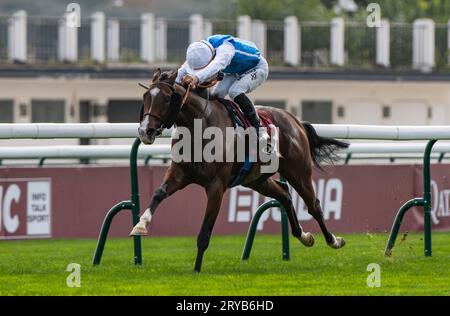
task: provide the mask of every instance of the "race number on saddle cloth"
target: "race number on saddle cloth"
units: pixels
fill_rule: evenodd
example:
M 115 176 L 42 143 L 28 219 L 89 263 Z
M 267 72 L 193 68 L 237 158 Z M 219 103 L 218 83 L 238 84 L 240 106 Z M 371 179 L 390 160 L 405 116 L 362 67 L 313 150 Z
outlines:
M 247 119 L 256 130 L 258 135 L 266 140 L 270 139 L 267 132 L 263 131 L 262 135 L 259 135 L 260 119 L 251 100 L 245 95 L 258 87 L 267 79 L 269 71 L 267 62 L 261 55 L 260 51 L 254 43 L 227 35 L 212 35 L 206 39 L 189 45 L 186 55 L 186 61 L 179 70 L 176 82 L 181 83 L 192 83 L 192 79 L 197 80 L 196 84 L 205 82 L 216 76 L 220 72 L 224 73 L 224 78 L 214 87 L 212 92 L 213 96 L 224 99 L 228 94 L 233 101 L 237 103 Z

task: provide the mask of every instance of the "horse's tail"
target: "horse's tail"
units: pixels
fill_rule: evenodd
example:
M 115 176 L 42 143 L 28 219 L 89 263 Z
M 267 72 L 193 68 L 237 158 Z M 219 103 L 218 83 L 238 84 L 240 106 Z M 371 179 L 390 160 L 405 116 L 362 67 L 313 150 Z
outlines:
M 306 122 L 301 123 L 305 130 L 308 138 L 311 156 L 315 166 L 322 170 L 321 164 L 322 162 L 333 164 L 338 158 L 336 151 L 341 149 L 345 149 L 349 147 L 349 144 L 332 138 L 324 137 L 319 136 L 314 128 L 310 123 Z

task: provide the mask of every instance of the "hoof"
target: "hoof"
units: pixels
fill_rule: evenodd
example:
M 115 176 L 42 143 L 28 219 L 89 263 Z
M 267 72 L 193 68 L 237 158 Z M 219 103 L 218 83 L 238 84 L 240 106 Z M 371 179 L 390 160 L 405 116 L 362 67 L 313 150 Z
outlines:
M 146 236 L 148 232 L 147 233 L 147 229 L 144 226 L 137 224 L 133 229 L 129 235 L 130 237 L 133 236 Z
M 302 235 L 299 239 L 302 244 L 306 247 L 312 247 L 314 244 L 315 240 L 313 234 L 312 234 L 309 232 L 305 233 L 302 233 Z
M 341 237 L 335 237 L 334 243 L 330 243 L 329 246 L 334 249 L 338 249 L 344 247 L 346 243 L 344 239 Z
M 392 249 L 386 249 L 385 252 L 385 256 L 387 257 L 391 257 L 392 253 Z

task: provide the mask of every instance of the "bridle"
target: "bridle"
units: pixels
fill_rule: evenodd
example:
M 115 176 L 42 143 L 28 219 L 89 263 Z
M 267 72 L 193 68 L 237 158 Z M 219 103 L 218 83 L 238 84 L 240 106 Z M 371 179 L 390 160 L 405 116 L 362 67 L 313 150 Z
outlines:
M 164 85 L 170 88 L 172 93 L 171 95 L 170 110 L 177 113 L 180 111 L 186 102 L 190 94 L 192 88 L 191 85 L 188 86 L 183 96 L 180 95 L 172 84 L 162 81 L 151 84 L 148 88 L 141 84 L 139 85 L 146 88 L 149 90 L 160 85 Z M 160 116 L 150 112 L 142 113 L 142 120 L 147 116 L 152 117 L 162 122 L 161 126 L 156 130 L 159 136 L 165 128 L 170 128 L 174 124 L 175 118 L 173 116 L 171 120 L 165 120 Z M 207 89 L 215 85 L 219 80 L 219 78 L 214 78 L 208 82 L 200 84 L 196 86 L 203 89 Z M 206 104 L 202 112 L 202 116 L 203 116 L 209 104 L 209 89 L 208 91 L 208 95 L 206 99 Z M 177 108 L 177 111 L 176 111 L 172 108 Z M 174 114 L 171 115 L 174 116 Z
M 181 109 L 185 103 L 190 93 L 191 88 L 189 87 L 187 88 L 183 98 L 179 93 L 175 91 L 175 87 L 173 85 L 163 81 L 162 81 L 151 84 L 147 89 L 149 90 L 160 85 L 164 85 L 170 88 L 171 92 L 170 111 L 174 112 L 175 107 L 177 114 Z M 162 130 L 166 128 L 170 128 L 173 124 L 175 120 L 174 114 L 169 115 L 169 119 L 172 115 L 172 120 L 164 119 L 158 115 L 150 112 L 142 113 L 142 120 L 147 116 L 155 118 L 161 122 L 161 127 L 156 130 L 158 134 L 162 133 Z

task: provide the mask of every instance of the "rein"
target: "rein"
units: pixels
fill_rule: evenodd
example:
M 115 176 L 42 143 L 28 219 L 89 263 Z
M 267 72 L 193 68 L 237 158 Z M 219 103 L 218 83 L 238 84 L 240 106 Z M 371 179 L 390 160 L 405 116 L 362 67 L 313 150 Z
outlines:
M 187 88 L 185 93 L 182 99 L 182 102 L 181 107 L 183 107 L 186 101 L 189 96 L 191 90 L 191 86 L 189 85 Z
M 151 84 L 148 88 L 144 85 L 139 83 L 140 86 L 145 88 L 149 91 L 152 87 L 156 87 L 161 84 L 165 85 L 171 89 L 172 93 L 176 93 L 174 86 L 166 82 L 162 81 Z M 153 117 L 157 119 L 162 122 L 161 126 L 158 130 L 158 132 L 162 132 L 164 128 L 165 123 L 163 118 L 153 113 L 148 112 L 143 114 L 143 118 L 147 116 Z M 196 86 L 203 89 L 208 89 L 216 84 L 216 83 L 220 80 L 216 78 L 212 80 L 203 84 L 200 84 Z M 183 107 L 187 100 L 190 94 L 191 90 L 191 85 L 189 85 L 186 89 L 186 90 L 182 98 L 180 109 Z M 209 90 L 206 91 L 208 91 L 208 95 L 206 99 L 206 104 L 203 109 L 201 116 L 202 117 L 203 117 L 209 104 Z
M 217 84 L 217 82 L 220 80 L 217 78 L 215 78 L 210 81 L 202 84 L 199 84 L 198 87 L 204 89 L 210 88 Z
M 203 89 L 208 89 L 216 85 L 219 80 L 216 78 L 212 80 L 203 84 L 198 84 L 197 87 Z M 190 93 L 191 89 L 191 85 L 189 85 L 186 90 L 185 95 L 184 93 L 182 104 L 181 106 L 183 106 L 187 99 Z M 205 108 L 203 112 L 204 114 L 205 110 Z M 208 98 L 207 99 L 208 101 Z
M 204 115 L 209 104 L 209 88 L 213 87 L 215 85 L 220 81 L 219 78 L 216 77 L 210 81 L 203 84 L 199 84 L 198 87 L 203 89 L 207 89 L 206 105 L 205 106 L 203 109 L 201 116 L 202 117 L 204 117 Z
M 207 83 L 207 84 L 202 85 L 200 84 L 196 86 L 203 89 L 207 89 L 206 105 L 204 106 L 200 117 L 199 118 L 203 117 L 209 104 L 209 88 L 213 86 L 217 83 L 218 80 L 212 80 L 212 81 Z M 191 85 L 190 84 L 187 88 L 182 100 L 181 108 L 183 107 L 190 93 L 191 89 Z

